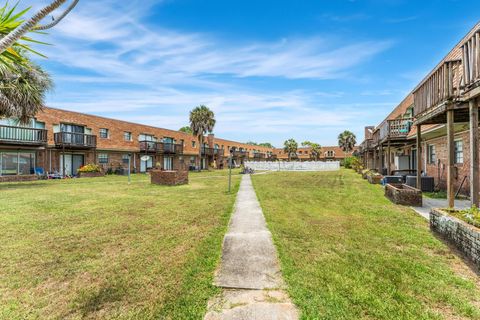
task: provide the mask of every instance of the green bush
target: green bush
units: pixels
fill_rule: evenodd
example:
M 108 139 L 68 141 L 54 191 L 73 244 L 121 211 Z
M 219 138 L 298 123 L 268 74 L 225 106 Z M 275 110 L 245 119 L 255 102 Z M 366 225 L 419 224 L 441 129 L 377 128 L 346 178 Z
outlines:
M 354 156 L 350 156 L 352 157 L 348 157 L 343 160 L 343 166 L 348 169 L 356 169 L 361 166 L 361 162 L 359 158 Z

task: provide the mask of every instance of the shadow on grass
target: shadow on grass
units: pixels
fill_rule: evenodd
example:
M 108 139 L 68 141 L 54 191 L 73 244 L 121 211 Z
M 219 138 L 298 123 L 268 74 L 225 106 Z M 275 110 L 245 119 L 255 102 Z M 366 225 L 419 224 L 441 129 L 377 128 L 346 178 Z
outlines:
M 478 266 L 469 258 L 454 245 L 449 241 L 443 237 L 439 234 L 431 230 L 430 229 L 431 234 L 437 239 L 447 246 L 450 250 L 450 253 L 454 255 L 460 259 L 467 268 L 475 274 L 480 277 L 480 266 Z
M 96 290 L 88 291 L 81 292 L 78 297 L 74 303 L 74 308 L 73 312 L 77 312 L 81 314 L 83 318 L 89 318 L 91 314 L 99 311 L 103 309 L 105 305 L 113 303 L 121 300 L 127 293 L 126 288 L 121 281 L 119 282 L 105 284 L 107 285 Z

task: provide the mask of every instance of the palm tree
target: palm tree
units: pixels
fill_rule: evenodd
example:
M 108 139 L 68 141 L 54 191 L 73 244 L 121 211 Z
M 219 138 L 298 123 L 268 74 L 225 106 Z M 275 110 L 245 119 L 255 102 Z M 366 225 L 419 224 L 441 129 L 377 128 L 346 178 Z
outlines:
M 346 158 L 346 153 L 350 153 L 354 148 L 356 144 L 356 135 L 351 132 L 347 130 L 345 130 L 345 131 L 338 135 L 338 144 L 340 148 L 344 151 Z
M 3 13 L 8 15 L 10 19 L 13 18 L 12 24 L 7 24 L 3 21 L 3 36 L 0 40 L 0 55 L 5 57 L 4 53 L 13 46 L 18 45 L 18 41 L 23 40 L 32 40 L 24 36 L 29 32 L 37 30 L 46 30 L 51 28 L 58 24 L 77 4 L 80 0 L 74 0 L 70 5 L 58 18 L 53 20 L 50 24 L 42 25 L 38 24 L 48 15 L 64 4 L 68 0 L 55 0 L 43 8 L 26 21 L 19 20 L 29 9 L 23 11 L 14 15 L 12 14 L 16 8 L 15 5 L 13 9 L 7 10 L 7 3 L 3 8 Z M 16 56 L 14 52 L 10 50 L 10 55 Z
M 0 64 L 0 118 L 13 118 L 17 119 L 23 124 L 28 123 L 44 105 L 45 94 L 53 88 L 53 83 L 49 75 L 38 66 L 28 60 L 29 67 L 21 65 L 13 65 L 7 66 Z
M 295 156 L 296 158 L 296 154 L 298 147 L 298 143 L 293 139 L 289 139 L 284 142 L 284 150 L 288 155 L 288 161 L 291 161 L 292 156 Z
M 193 135 L 197 136 L 199 144 L 199 158 L 198 167 L 200 171 L 201 164 L 202 152 L 203 146 L 204 136 L 207 132 L 210 133 L 212 132 L 216 122 L 214 114 L 206 105 L 201 105 L 194 108 L 190 113 L 190 127 L 192 131 Z
M 318 161 L 319 157 L 321 153 L 322 148 L 320 144 L 308 141 L 306 141 L 302 143 L 302 146 L 310 147 L 311 153 L 315 161 Z

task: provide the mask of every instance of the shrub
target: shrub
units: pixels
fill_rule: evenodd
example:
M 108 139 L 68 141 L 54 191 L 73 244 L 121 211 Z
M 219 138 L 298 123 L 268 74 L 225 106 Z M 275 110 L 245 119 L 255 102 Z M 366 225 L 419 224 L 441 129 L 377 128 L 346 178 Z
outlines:
M 345 168 L 349 169 L 353 169 L 357 170 L 360 166 L 362 166 L 360 159 L 358 157 L 352 156 L 353 157 L 348 157 L 344 159 L 343 164 Z
M 78 172 L 83 173 L 100 172 L 101 172 L 101 167 L 95 164 L 89 164 L 82 166 L 78 171 Z

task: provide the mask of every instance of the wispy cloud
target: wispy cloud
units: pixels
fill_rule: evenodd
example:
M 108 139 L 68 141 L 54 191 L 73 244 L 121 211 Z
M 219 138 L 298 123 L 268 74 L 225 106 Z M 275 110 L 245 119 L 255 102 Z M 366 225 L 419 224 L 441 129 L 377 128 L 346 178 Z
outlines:
M 266 86 L 259 88 L 243 81 L 247 79 L 259 79 L 285 82 L 330 80 L 355 77 L 355 70 L 374 57 L 392 46 L 392 41 L 376 39 L 356 41 L 314 35 L 265 41 L 242 40 L 235 42 L 211 33 L 187 32 L 164 27 L 160 24 L 148 22 L 149 9 L 159 1 L 82 1 L 65 22 L 55 28 L 50 36 L 55 47 L 40 49 L 50 57 L 48 65 L 61 87 L 70 89 L 51 96 L 50 105 L 57 107 L 105 115 L 174 129 L 184 125 L 190 108 L 201 103 L 209 105 L 215 111 L 218 121 L 216 131 L 231 137 L 237 137 L 240 130 L 245 136 L 277 132 L 311 132 L 314 127 L 345 127 L 362 114 L 353 107 L 349 113 L 343 111 L 351 106 L 329 104 L 324 101 L 343 98 L 345 93 L 340 90 L 330 91 L 294 89 L 281 90 Z

